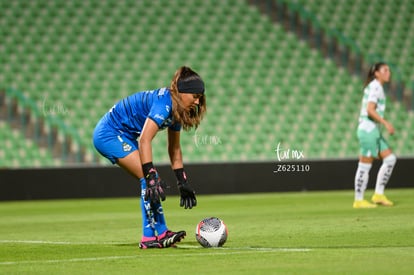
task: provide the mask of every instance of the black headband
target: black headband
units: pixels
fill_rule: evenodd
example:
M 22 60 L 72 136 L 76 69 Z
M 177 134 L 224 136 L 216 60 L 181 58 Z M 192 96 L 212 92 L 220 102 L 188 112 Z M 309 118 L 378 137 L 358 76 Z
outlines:
M 181 93 L 185 93 L 200 94 L 204 93 L 204 82 L 200 79 L 195 79 L 187 81 L 179 80 L 177 84 L 178 91 Z

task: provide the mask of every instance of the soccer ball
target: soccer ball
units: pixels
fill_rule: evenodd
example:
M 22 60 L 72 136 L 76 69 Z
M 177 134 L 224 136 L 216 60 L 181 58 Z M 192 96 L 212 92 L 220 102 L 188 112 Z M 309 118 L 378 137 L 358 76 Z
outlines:
M 197 224 L 195 235 L 197 240 L 201 246 L 206 247 L 221 247 L 227 241 L 228 231 L 226 226 L 220 218 L 214 217 L 210 217 L 204 219 Z

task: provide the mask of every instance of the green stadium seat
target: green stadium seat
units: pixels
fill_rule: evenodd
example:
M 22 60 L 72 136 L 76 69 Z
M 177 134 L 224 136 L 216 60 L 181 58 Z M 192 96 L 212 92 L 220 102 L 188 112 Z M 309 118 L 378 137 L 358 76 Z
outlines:
M 14 86 L 41 105 L 45 98 L 53 105 L 61 103 L 71 111 L 56 115 L 81 136 L 80 146 L 86 150 L 89 159 L 102 163 L 108 163 L 97 155 L 90 142 L 93 129 L 98 119 L 120 98 L 136 91 L 168 85 L 175 69 L 184 64 L 192 66 L 201 73 L 207 84 L 208 114 L 200 129 L 208 135 L 220 137 L 224 143 L 219 146 L 207 146 L 195 149 L 192 135 L 183 135 L 183 146 L 188 152 L 186 158 L 190 161 L 273 160 L 274 141 L 309 148 L 308 155 L 314 157 L 335 156 L 354 156 L 358 146 L 354 137 L 362 91 L 362 81 L 336 66 L 333 61 L 325 59 L 319 51 L 310 48 L 302 41 L 273 22 L 254 7 L 245 2 L 213 4 L 209 1 L 195 3 L 182 0 L 172 3 L 146 0 L 135 2 L 104 1 L 34 2 L 30 4 L 19 2 L 0 6 L 7 11 L 0 30 L 2 65 L 0 69 L 0 86 Z M 307 1 L 301 0 L 297 2 L 315 14 L 325 28 L 336 27 L 358 43 L 364 52 L 373 51 L 398 64 L 404 80 L 413 79 L 413 54 L 409 51 L 414 40 L 410 20 L 414 6 L 409 0 L 398 0 L 398 4 L 389 6 L 385 0 L 383 13 L 378 13 L 379 7 L 360 1 L 333 1 L 321 0 Z M 396 127 L 404 129 L 404 140 L 411 138 L 413 118 L 399 108 L 393 117 Z M 159 161 L 168 162 L 165 136 L 155 139 L 154 154 Z M 396 13 L 395 24 L 377 24 L 371 20 L 363 20 L 368 12 L 376 12 L 384 19 Z M 63 162 L 46 155 L 46 161 L 40 160 L 38 165 L 55 165 Z M 380 34 L 391 38 L 386 40 L 376 38 L 374 30 L 381 28 Z M 339 134 L 349 131 L 342 143 L 338 143 Z M 397 149 L 411 153 L 409 146 L 398 145 Z M 16 25 L 13 18 L 22 18 Z M 28 158 L 36 158 L 36 153 L 30 154 Z M 371 40 L 379 41 L 373 46 Z

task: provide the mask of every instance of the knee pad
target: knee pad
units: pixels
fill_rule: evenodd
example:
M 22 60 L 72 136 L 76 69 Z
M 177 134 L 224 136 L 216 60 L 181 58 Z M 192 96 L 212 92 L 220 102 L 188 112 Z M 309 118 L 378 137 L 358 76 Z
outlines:
M 387 163 L 386 164 L 394 166 L 397 160 L 396 156 L 393 153 L 383 159 L 383 163 Z

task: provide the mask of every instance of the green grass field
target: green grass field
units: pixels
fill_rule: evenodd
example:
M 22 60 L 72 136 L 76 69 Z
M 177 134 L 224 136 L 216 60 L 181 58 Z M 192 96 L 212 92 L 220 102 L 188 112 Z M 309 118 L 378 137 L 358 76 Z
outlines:
M 358 210 L 352 209 L 353 191 L 254 194 L 244 195 L 198 196 L 198 206 L 190 211 L 178 207 L 178 196 L 169 196 L 163 205 L 169 227 L 173 230 L 187 230 L 187 237 L 175 248 L 148 250 L 140 250 L 137 245 L 141 234 L 141 225 L 138 199 L 131 198 L 5 202 L 0 202 L 0 274 L 139 274 L 214 274 L 408 274 L 414 273 L 414 189 L 389 189 L 386 194 L 397 203 L 394 207 Z M 195 227 L 199 220 L 211 216 L 219 216 L 228 225 L 229 237 L 223 248 L 206 249 L 199 246 L 194 237 Z M 368 190 L 367 197 L 373 193 Z

